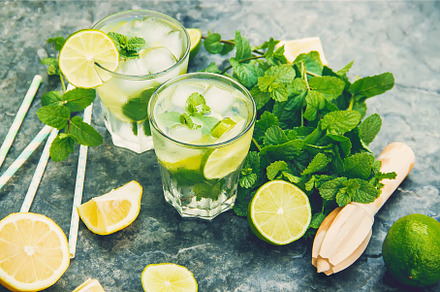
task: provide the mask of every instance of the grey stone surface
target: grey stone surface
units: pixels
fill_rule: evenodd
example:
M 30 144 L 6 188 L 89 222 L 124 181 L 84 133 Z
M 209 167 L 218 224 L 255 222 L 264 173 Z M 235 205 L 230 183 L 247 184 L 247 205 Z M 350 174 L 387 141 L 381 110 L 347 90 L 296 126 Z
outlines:
M 43 125 L 34 114 L 41 105 L 40 96 L 57 86 L 57 79 L 48 78 L 40 59 L 52 53 L 45 40 L 56 35 L 66 36 L 77 30 L 89 27 L 105 15 L 128 9 L 152 9 L 171 15 L 188 27 L 199 27 L 205 35 L 208 30 L 221 33 L 225 38 L 232 38 L 237 29 L 254 44 L 258 44 L 272 36 L 278 40 L 320 36 L 331 67 L 338 69 L 355 59 L 350 78 L 392 71 L 396 81 L 395 88 L 381 96 L 368 100 L 369 112 L 381 114 L 383 121 L 382 129 L 371 148 L 377 153 L 391 141 L 407 142 L 416 153 L 416 164 L 410 175 L 376 216 L 371 242 L 359 260 L 348 269 L 329 277 L 317 273 L 311 263 L 311 241 L 302 240 L 283 247 L 269 246 L 251 235 L 246 220 L 228 212 L 209 222 L 181 219 L 162 197 L 160 175 L 153 151 L 139 155 L 113 146 L 101 118 L 99 105 L 95 106 L 93 123 L 104 137 L 104 144 L 89 150 L 83 201 L 104 193 L 133 179 L 139 181 L 144 188 L 140 217 L 124 230 L 108 236 L 96 236 L 80 223 L 77 255 L 62 278 L 46 291 L 70 291 L 88 278 L 97 278 L 107 291 L 142 291 L 140 276 L 144 267 L 150 263 L 171 262 L 184 265 L 194 273 L 202 291 L 411 291 L 396 284 L 387 273 L 381 254 L 382 243 L 392 223 L 402 216 L 413 213 L 423 213 L 440 220 L 440 149 L 438 116 L 440 112 L 440 56 L 439 51 L 440 3 L 435 1 L 251 1 L 245 0 L 209 1 L 63 1 L 0 1 L 0 140 L 3 140 L 34 75 L 39 73 L 45 78 L 0 172 L 4 172 Z M 31 211 L 44 214 L 55 220 L 67 234 L 69 229 L 77 159 L 77 150 L 64 162 L 49 162 Z M 39 158 L 40 147 L 0 192 L 0 219 L 19 210 Z M 189 71 L 195 71 L 220 58 L 209 55 L 202 49 L 196 60 L 190 64 Z M 440 283 L 424 290 L 440 291 Z

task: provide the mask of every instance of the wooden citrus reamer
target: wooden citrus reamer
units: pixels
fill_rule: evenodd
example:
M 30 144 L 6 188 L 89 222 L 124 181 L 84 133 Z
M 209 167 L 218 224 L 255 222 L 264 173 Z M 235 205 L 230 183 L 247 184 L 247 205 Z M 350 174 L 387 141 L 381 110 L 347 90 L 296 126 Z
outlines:
M 373 202 L 369 204 L 365 204 L 353 202 L 343 207 L 339 207 L 332 211 L 325 219 L 318 230 L 314 240 L 312 251 L 312 264 L 317 268 L 317 273 L 324 272 L 327 276 L 338 272 L 348 267 L 357 260 L 364 251 L 371 237 L 374 216 L 409 173 L 412 169 L 415 162 L 415 156 L 413 151 L 408 145 L 398 142 L 393 142 L 385 147 L 378 158 L 382 163 L 381 168 L 381 172 L 385 173 L 390 172 L 394 172 L 398 175 L 393 180 L 387 179 L 382 180 L 383 186 L 380 196 Z

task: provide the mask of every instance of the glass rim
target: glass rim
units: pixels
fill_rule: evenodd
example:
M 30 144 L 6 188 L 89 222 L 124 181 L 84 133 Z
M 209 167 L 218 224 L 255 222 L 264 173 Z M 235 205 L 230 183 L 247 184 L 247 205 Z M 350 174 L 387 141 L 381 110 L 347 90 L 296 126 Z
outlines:
M 159 134 L 165 138 L 178 144 L 193 148 L 217 148 L 232 143 L 240 138 L 250 131 L 255 122 L 256 118 L 256 104 L 252 96 L 248 90 L 241 84 L 235 80 L 226 76 L 214 73 L 202 72 L 194 72 L 176 76 L 162 84 L 157 88 L 151 97 L 148 104 L 148 108 L 147 112 L 150 123 Z M 162 131 L 157 125 L 156 121 L 153 116 L 152 103 L 157 100 L 157 97 L 160 93 L 165 88 L 171 84 L 188 78 L 197 77 L 195 76 L 208 77 L 212 77 L 225 80 L 229 82 L 238 87 L 239 91 L 240 89 L 244 95 L 247 96 L 251 104 L 252 111 L 250 120 L 247 123 L 244 129 L 241 130 L 239 134 L 227 140 L 221 142 L 215 143 L 201 144 L 195 143 L 191 143 L 180 141 L 171 137 Z
M 114 13 L 104 17 L 97 21 L 90 29 L 95 29 L 100 30 L 100 25 L 101 25 L 110 19 L 116 18 L 120 15 L 127 15 L 131 14 L 138 13 L 146 14 L 159 17 L 167 20 L 171 22 L 179 28 L 184 33 L 184 37 L 186 40 L 186 44 L 185 51 L 181 58 L 172 66 L 162 71 L 156 73 L 137 75 L 119 73 L 114 71 L 112 71 L 95 62 L 96 67 L 97 66 L 114 77 L 131 80 L 153 80 L 165 75 L 176 68 L 183 63 L 184 63 L 189 56 L 190 50 L 190 38 L 188 33 L 185 27 L 179 21 L 172 17 L 163 13 L 151 10 L 141 9 L 135 9 L 131 10 L 127 10 Z

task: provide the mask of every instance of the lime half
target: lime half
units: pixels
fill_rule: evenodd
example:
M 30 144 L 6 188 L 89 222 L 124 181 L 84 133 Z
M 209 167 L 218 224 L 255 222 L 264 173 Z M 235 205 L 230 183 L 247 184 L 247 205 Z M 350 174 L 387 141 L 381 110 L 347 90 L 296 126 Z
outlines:
M 104 71 L 94 64 L 97 63 L 108 70 L 113 71 L 117 69 L 119 64 L 119 54 L 115 45 L 108 35 L 98 30 L 88 29 L 86 30 L 81 30 L 69 36 L 59 53 L 59 67 L 69 83 L 76 87 L 87 88 L 94 88 L 104 83 L 109 77 L 108 73 L 103 75 Z
M 288 182 L 280 180 L 275 180 L 266 183 L 257 191 L 249 206 L 248 217 L 248 221 L 252 231 L 261 239 L 275 245 L 286 245 L 302 237 L 308 228 L 311 220 L 311 209 L 308 197 L 303 191 L 296 186 Z
M 189 28 L 187 29 L 186 29 L 189 35 L 190 39 L 190 52 L 189 59 L 192 59 L 198 52 L 201 46 L 201 40 L 202 34 L 200 29 L 194 28 Z
M 169 291 L 190 292 L 195 292 L 198 290 L 198 286 L 196 280 L 191 272 L 186 268 L 182 266 L 176 264 L 170 263 L 162 263 L 160 264 L 153 264 L 147 265 L 143 271 L 141 276 L 142 284 L 144 291 L 149 292 Z

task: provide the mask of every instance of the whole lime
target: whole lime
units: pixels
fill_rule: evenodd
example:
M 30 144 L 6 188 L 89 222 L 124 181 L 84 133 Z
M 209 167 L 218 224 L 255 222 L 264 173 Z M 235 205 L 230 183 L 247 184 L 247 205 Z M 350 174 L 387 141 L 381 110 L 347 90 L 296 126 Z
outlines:
M 440 280 L 440 223 L 436 220 L 428 216 L 421 214 L 412 214 L 403 217 L 396 221 L 390 229 L 384 241 L 382 248 L 384 261 L 390 274 L 398 281 L 403 284 L 411 286 L 422 287 L 428 286 L 434 284 Z

